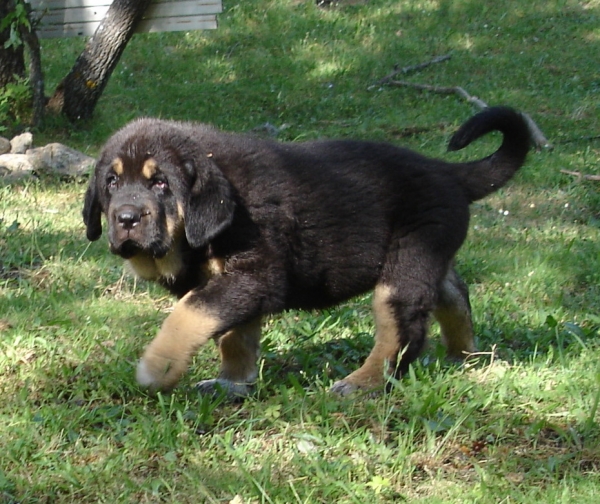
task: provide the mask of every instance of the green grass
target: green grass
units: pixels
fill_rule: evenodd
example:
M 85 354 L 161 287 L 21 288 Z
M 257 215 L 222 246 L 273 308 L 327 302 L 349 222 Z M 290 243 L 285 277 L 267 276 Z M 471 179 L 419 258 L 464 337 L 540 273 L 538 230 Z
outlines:
M 288 313 L 266 320 L 259 386 L 256 395 L 240 405 L 199 397 L 192 387 L 197 380 L 213 377 L 219 364 L 213 347 L 203 349 L 182 385 L 172 394 L 149 399 L 134 383 L 134 365 L 143 347 L 153 336 L 174 301 L 163 290 L 123 275 L 121 262 L 108 254 L 105 238 L 88 245 L 80 217 L 85 181 L 45 179 L 0 186 L 0 478 L 0 503 L 194 502 L 221 503 L 460 503 L 598 502 L 600 497 L 600 333 L 600 196 L 597 183 L 561 174 L 562 169 L 597 175 L 600 158 L 600 75 L 594 55 L 600 51 L 600 2 L 567 0 L 499 2 L 374 0 L 318 10 L 310 1 L 274 0 L 226 1 L 218 31 L 134 36 L 89 123 L 73 127 L 53 118 L 35 136 L 36 145 L 57 140 L 95 155 L 110 133 L 137 115 L 208 121 L 228 130 L 248 131 L 267 122 L 281 128 L 280 139 L 348 137 L 393 141 L 447 159 L 475 158 L 495 149 L 492 139 L 470 147 L 463 153 L 444 153 L 449 134 L 474 110 L 456 97 L 421 93 L 411 89 L 370 86 L 394 69 L 452 53 L 451 60 L 404 77 L 412 82 L 462 87 L 491 104 L 508 104 L 530 113 L 556 148 L 532 153 L 525 168 L 505 190 L 473 206 L 470 235 L 458 258 L 458 269 L 470 285 L 480 356 L 466 367 L 444 361 L 435 326 L 428 350 L 390 394 L 376 398 L 342 399 L 327 394 L 327 386 L 360 364 L 371 345 L 372 322 L 369 295 L 321 313 Z M 84 44 L 81 40 L 44 41 L 43 54 L 48 90 L 60 82 Z

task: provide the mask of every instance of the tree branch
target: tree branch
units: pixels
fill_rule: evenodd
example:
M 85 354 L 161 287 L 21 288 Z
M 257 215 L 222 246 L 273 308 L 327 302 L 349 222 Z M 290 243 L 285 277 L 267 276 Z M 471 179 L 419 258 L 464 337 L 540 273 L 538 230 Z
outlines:
M 431 92 L 439 94 L 456 94 L 462 99 L 477 106 L 478 108 L 483 109 L 488 107 L 487 103 L 475 96 L 470 95 L 465 89 L 459 86 L 451 87 L 442 87 L 423 84 L 418 84 L 405 81 L 390 80 L 386 82 L 389 85 L 401 87 L 410 87 L 418 90 Z M 550 150 L 552 146 L 533 120 L 528 114 L 521 112 L 521 114 L 525 120 L 529 129 L 532 141 L 536 148 L 540 149 L 542 148 Z
M 596 175 L 582 174 L 581 172 L 575 171 L 564 170 L 560 170 L 560 172 L 569 175 L 573 176 L 579 179 L 594 181 L 600 181 L 600 175 Z
M 396 68 L 393 72 L 379 80 L 369 87 L 369 89 L 385 84 L 389 82 L 396 76 L 400 74 L 406 74 L 418 71 L 423 69 L 431 65 L 438 63 L 445 62 L 451 58 L 451 53 L 446 55 L 440 56 L 433 58 L 433 59 L 419 64 L 407 66 L 402 68 Z

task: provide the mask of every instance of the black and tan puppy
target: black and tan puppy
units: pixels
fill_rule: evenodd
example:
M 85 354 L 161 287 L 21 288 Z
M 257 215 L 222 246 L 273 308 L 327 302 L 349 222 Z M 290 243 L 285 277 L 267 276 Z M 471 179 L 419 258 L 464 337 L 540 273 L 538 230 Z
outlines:
M 453 259 L 468 232 L 469 204 L 502 187 L 523 164 L 531 142 L 523 117 L 509 108 L 489 108 L 468 120 L 450 140 L 449 150 L 459 150 L 494 129 L 503 133 L 503 142 L 497 151 L 485 159 L 466 163 L 448 163 L 388 144 L 357 141 L 319 141 L 303 143 L 281 143 L 221 132 L 205 125 L 148 119 L 133 121 L 110 138 L 100 156 L 86 194 L 83 213 L 89 240 L 97 240 L 102 233 L 101 214 L 106 216 L 110 250 L 126 259 L 140 277 L 161 283 L 180 299 L 143 355 L 137 370 L 137 382 L 153 390 L 169 390 L 177 384 L 196 350 L 212 338 L 217 342 L 222 361 L 219 378 L 200 383 L 203 392 L 223 388 L 233 395 L 245 395 L 256 378 L 262 316 L 293 308 L 312 309 L 327 307 L 374 288 L 375 346 L 361 368 L 334 384 L 333 391 L 343 394 L 359 389 L 375 389 L 385 384 L 385 375 L 402 375 L 423 347 L 431 313 L 438 320 L 450 355 L 460 356 L 475 350 L 467 289 L 452 267 Z

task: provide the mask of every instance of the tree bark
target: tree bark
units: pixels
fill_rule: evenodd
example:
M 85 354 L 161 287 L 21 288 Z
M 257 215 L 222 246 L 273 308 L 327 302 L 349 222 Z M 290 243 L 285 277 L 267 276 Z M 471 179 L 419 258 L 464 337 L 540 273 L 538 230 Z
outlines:
M 44 85 L 44 78 L 41 59 L 41 47 L 35 29 L 25 26 L 21 26 L 20 33 L 22 39 L 29 49 L 29 72 L 30 86 L 32 91 L 33 119 L 33 125 L 37 127 L 40 126 L 43 120 L 45 104 Z M 28 15 L 31 23 L 31 16 L 29 10 Z
M 135 27 L 142 17 L 151 0 L 114 0 L 105 17 L 93 36 L 88 42 L 71 70 L 57 87 L 47 106 L 50 111 L 56 113 L 62 113 L 73 122 L 90 118 L 100 97 L 106 86 L 110 77 L 134 31 Z
M 0 34 L 0 90 L 10 83 L 14 82 L 16 77 L 25 77 L 24 49 L 22 43 L 17 46 L 13 45 L 9 47 L 5 48 L 5 44 L 10 38 L 11 29 L 8 25 Z M 2 0 L 0 3 L 0 20 L 4 19 L 12 12 L 14 12 L 16 3 L 15 0 Z

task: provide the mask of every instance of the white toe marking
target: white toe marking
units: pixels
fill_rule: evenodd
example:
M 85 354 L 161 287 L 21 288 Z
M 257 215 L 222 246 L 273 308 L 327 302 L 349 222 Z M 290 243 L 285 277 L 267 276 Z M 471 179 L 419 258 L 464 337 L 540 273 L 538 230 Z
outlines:
M 137 366 L 136 375 L 136 379 L 139 385 L 145 387 L 149 387 L 156 383 L 151 373 L 148 370 L 144 360 L 141 360 Z

